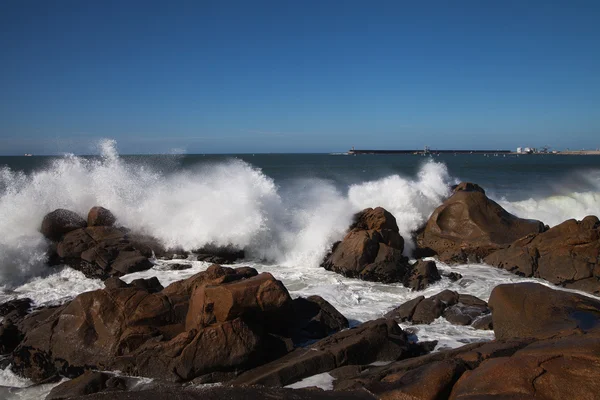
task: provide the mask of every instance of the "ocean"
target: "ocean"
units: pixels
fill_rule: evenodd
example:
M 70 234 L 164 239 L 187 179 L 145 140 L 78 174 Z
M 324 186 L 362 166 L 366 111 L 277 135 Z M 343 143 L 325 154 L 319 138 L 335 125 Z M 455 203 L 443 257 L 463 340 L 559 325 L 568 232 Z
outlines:
M 167 246 L 193 250 L 206 244 L 231 245 L 246 249 L 247 259 L 239 264 L 270 272 L 284 283 L 293 297 L 317 294 L 329 301 L 355 325 L 375 318 L 406 301 L 420 295 L 430 296 L 446 288 L 486 299 L 497 284 L 529 280 L 483 264 L 450 266 L 437 262 L 441 272 L 458 271 L 464 278 L 454 283 L 445 278 L 421 292 L 412 292 L 399 284 L 382 284 L 347 278 L 319 267 L 320 262 L 332 244 L 342 238 L 354 214 L 367 207 L 383 206 L 394 215 L 406 244 L 406 256 L 415 247 L 409 239 L 450 192 L 450 186 L 461 181 L 475 182 L 484 188 L 489 196 L 518 217 L 538 219 L 551 226 L 570 218 L 580 219 L 588 215 L 600 215 L 600 156 L 446 154 L 437 156 L 395 155 L 295 154 L 189 155 L 118 155 L 115 142 L 108 140 L 100 144 L 101 156 L 21 157 L 0 157 L 0 302 L 22 297 L 31 297 L 37 305 L 59 304 L 83 292 L 103 287 L 102 281 L 86 278 L 80 273 L 67 267 L 50 268 L 45 265 L 46 241 L 38 231 L 44 215 L 57 208 L 67 208 L 85 216 L 92 206 L 100 205 L 114 212 L 120 225 L 157 237 Z M 402 326 L 414 332 L 420 340 L 439 340 L 438 349 L 457 347 L 469 342 L 493 339 L 493 332 L 475 330 L 468 326 L 453 326 L 441 318 L 430 325 Z M 157 261 L 153 269 L 123 277 L 127 282 L 140 277 L 156 276 L 164 286 L 208 268 L 209 264 L 190 260 L 191 270 L 171 271 L 168 264 L 181 261 Z M 52 385 L 28 389 L 30 382 L 14 375 L 8 370 L 0 370 L 0 386 L 11 387 L 2 393 L 15 398 L 40 398 Z

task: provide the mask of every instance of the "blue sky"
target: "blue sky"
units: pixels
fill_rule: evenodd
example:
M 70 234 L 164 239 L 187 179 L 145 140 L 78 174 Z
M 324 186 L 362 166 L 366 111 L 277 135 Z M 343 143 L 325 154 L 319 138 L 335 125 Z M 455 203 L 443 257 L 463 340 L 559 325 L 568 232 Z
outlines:
M 475 149 L 549 145 L 555 148 L 600 148 L 600 2 L 596 1 L 281 1 L 49 1 L 7 0 L 0 3 L 0 154 L 91 153 L 94 142 L 103 137 L 116 138 L 121 153 L 163 153 L 173 151 L 196 153 L 278 152 L 328 152 L 359 148 L 460 148 Z

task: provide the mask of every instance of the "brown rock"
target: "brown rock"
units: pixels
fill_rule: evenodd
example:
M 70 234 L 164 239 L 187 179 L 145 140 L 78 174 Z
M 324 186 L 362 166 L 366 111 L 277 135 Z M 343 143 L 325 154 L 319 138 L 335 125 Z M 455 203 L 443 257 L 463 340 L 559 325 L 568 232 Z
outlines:
M 77 214 L 71 211 L 64 209 L 57 209 L 47 214 L 42 221 L 41 232 L 45 237 L 53 241 L 57 241 L 61 239 L 63 235 L 74 230 L 86 227 L 87 224 L 85 220 Z
M 423 296 L 419 296 L 414 299 L 408 301 L 399 306 L 385 314 L 385 318 L 393 318 L 401 322 L 408 321 L 412 321 L 415 310 L 419 303 L 426 298 Z
M 486 263 L 505 269 L 519 275 L 529 277 L 539 277 L 555 284 L 586 291 L 595 294 L 600 294 L 600 269 L 598 262 L 600 258 L 600 223 L 596 217 L 589 216 L 580 221 L 568 220 L 542 233 L 526 237 L 516 241 L 507 248 L 494 252 L 484 259 Z
M 307 298 L 297 298 L 293 300 L 295 330 L 294 339 L 295 343 L 302 343 L 310 340 L 323 338 L 329 335 L 342 330 L 348 328 L 349 324 L 347 319 L 336 309 L 328 302 L 319 296 L 314 295 Z
M 434 261 L 429 261 L 419 260 L 414 264 L 412 266 L 412 272 L 408 275 L 405 278 L 404 286 L 411 288 L 413 290 L 423 290 L 431 284 L 440 280 L 441 278 L 438 270 Z
M 96 207 L 91 208 L 88 214 L 87 221 L 87 226 L 112 226 L 116 221 L 116 219 L 112 212 L 105 208 L 98 206 L 94 206 Z
M 552 289 L 540 284 L 527 282 L 515 284 L 505 284 L 495 287 L 491 294 L 489 304 L 492 312 L 494 331 L 497 339 L 524 338 L 536 338 L 541 339 L 574 334 L 578 334 L 600 330 L 600 301 L 581 295 Z
M 409 343 L 407 336 L 393 320 L 380 319 L 367 322 L 355 328 L 337 333 L 314 344 L 307 348 L 300 348 L 279 359 L 244 373 L 233 381 L 233 385 L 249 385 L 284 386 L 291 384 L 309 376 L 328 371 L 348 365 L 368 364 L 377 361 L 391 361 L 424 353 L 419 345 Z
M 516 240 L 529 234 L 543 232 L 545 228 L 543 223 L 539 221 L 520 219 L 504 210 L 501 206 L 489 199 L 481 188 L 474 184 L 462 183 L 451 197 L 435 210 L 424 228 L 417 236 L 417 243 L 420 248 L 429 249 L 440 255 L 444 255 L 445 261 L 450 261 L 457 256 L 457 261 L 464 262 L 464 258 L 478 260 L 499 249 L 506 247 Z

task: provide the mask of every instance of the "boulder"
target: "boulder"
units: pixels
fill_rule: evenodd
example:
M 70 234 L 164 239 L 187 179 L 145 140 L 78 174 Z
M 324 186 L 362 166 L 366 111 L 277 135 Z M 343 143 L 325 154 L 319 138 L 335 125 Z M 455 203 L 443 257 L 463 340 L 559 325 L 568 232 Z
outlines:
M 234 385 L 250 385 L 285 386 L 296 382 L 304 378 L 348 365 L 356 365 L 367 364 L 377 361 L 392 361 L 426 353 L 422 346 L 410 342 L 407 335 L 392 319 L 380 319 L 364 323 L 354 328 L 337 333 L 308 347 L 297 349 L 281 358 L 242 374 L 231 382 Z
M 534 220 L 521 219 L 509 213 L 495 202 L 488 198 L 483 190 L 477 185 L 469 183 L 462 183 L 454 189 L 453 195 L 434 211 L 424 227 L 416 236 L 417 246 L 424 252 L 431 251 L 439 256 L 441 260 L 451 263 L 462 262 L 469 260 L 477 261 L 497 250 L 508 246 L 514 241 L 527 235 L 543 232 L 546 228 L 542 222 Z
M 542 233 L 529 235 L 512 243 L 508 248 L 499 250 L 491 254 L 484 259 L 486 263 L 502 268 L 521 276 L 542 278 L 552 283 L 566 287 L 585 291 L 594 294 L 600 294 L 600 222 L 596 216 L 589 216 L 580 221 L 568 220 Z
M 150 259 L 156 253 L 164 252 L 164 248 L 156 242 L 142 237 L 128 234 L 124 229 L 106 226 L 92 226 L 71 231 L 64 236 L 57 246 L 57 254 L 61 261 L 83 272 L 87 277 L 105 279 L 111 276 L 120 276 L 152 268 L 153 264 Z
M 493 289 L 489 302 L 492 313 L 494 331 L 497 339 L 526 338 L 542 339 L 566 335 L 587 333 L 600 330 L 600 300 L 577 294 L 553 289 L 537 283 L 525 282 L 527 283 L 507 284 L 499 285 Z
M 422 290 L 441 279 L 440 275 L 435 262 L 433 261 L 418 260 L 414 265 L 413 263 L 411 273 L 405 276 L 404 286 L 405 286 L 414 290 Z
M 105 208 L 100 206 L 96 206 L 91 208 L 88 214 L 87 221 L 87 226 L 112 226 L 116 221 L 116 217 L 112 213 L 112 212 Z
M 319 296 L 314 295 L 307 298 L 297 298 L 293 300 L 294 318 L 294 329 L 295 333 L 293 339 L 295 343 L 302 343 L 310 340 L 319 339 L 349 327 L 348 320 L 336 309 L 328 302 Z
M 430 324 L 436 319 L 442 316 L 451 323 L 457 325 L 470 325 L 479 318 L 490 313 L 489 309 L 486 302 L 470 295 L 462 294 L 449 290 L 445 290 L 437 294 L 428 298 L 421 296 L 406 302 L 386 314 L 386 317 L 395 319 L 401 322 L 407 321 L 416 324 Z
M 394 216 L 380 206 L 374 209 L 367 208 L 354 216 L 354 220 L 343 240 L 334 244 L 331 251 L 320 265 L 326 269 L 336 272 L 348 277 L 387 283 L 402 282 L 406 285 L 413 288 L 423 288 L 440 278 L 435 264 L 428 264 L 420 262 L 410 266 L 407 258 L 403 256 L 404 242 L 399 230 Z
M 61 240 L 62 236 L 74 230 L 86 227 L 87 223 L 81 216 L 71 211 L 64 209 L 57 209 L 45 215 L 42 222 L 40 232 L 47 238 L 52 241 L 56 241 Z

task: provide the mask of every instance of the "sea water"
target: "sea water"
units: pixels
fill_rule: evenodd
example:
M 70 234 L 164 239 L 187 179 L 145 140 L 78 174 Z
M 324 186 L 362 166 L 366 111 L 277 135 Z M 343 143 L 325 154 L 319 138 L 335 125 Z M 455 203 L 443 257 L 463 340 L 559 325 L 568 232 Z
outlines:
M 600 157 L 587 156 L 531 155 L 486 156 L 478 154 L 446 155 L 426 157 L 414 155 L 271 154 L 251 155 L 169 155 L 119 156 L 114 140 L 99 142 L 100 156 L 88 157 L 69 155 L 58 157 L 0 157 L 0 302 L 29 296 L 37 306 L 60 304 L 83 292 L 104 287 L 101 281 L 86 278 L 79 272 L 67 267 L 48 268 L 45 264 L 47 242 L 39 232 L 42 216 L 57 208 L 66 208 L 85 216 L 92 206 L 101 205 L 114 212 L 118 224 L 160 239 L 166 246 L 193 250 L 206 244 L 231 245 L 245 249 L 248 258 L 238 265 L 252 266 L 260 272 L 269 272 L 284 282 L 293 297 L 320 295 L 346 316 L 353 325 L 382 316 L 385 312 L 419 295 L 429 296 L 446 289 L 474 295 L 486 301 L 496 284 L 529 280 L 483 264 L 450 266 L 437 262 L 441 272 L 458 272 L 464 277 L 454 283 L 445 277 L 422 292 L 413 292 L 399 284 L 382 284 L 347 278 L 319 267 L 320 262 L 333 243 L 342 238 L 355 213 L 367 207 L 383 206 L 396 217 L 400 231 L 406 242 L 405 254 L 409 257 L 414 246 L 410 237 L 450 193 L 450 186 L 464 180 L 479 183 L 489 196 L 518 217 L 540 219 L 551 227 L 567 219 L 600 214 Z M 430 325 L 402 326 L 412 331 L 421 340 L 438 340 L 437 350 L 493 338 L 493 332 L 452 325 L 441 317 Z M 152 269 L 123 277 L 125 281 L 156 276 L 164 286 L 206 269 L 209 264 L 191 260 L 157 261 Z M 3 397 L 38 398 L 52 386 L 23 389 L 32 383 L 5 370 L 0 372 Z M 189 263 L 190 269 L 172 272 L 169 263 Z

